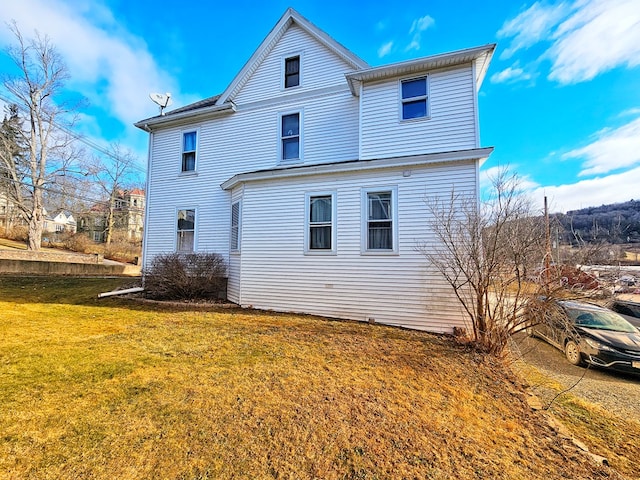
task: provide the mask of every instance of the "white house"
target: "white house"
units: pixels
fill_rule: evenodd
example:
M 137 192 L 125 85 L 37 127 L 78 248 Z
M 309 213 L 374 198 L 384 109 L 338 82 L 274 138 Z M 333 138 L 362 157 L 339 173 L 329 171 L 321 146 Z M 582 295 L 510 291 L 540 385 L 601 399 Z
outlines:
M 488 45 L 372 68 L 292 9 L 287 11 L 223 93 L 135 124 L 150 133 L 146 222 L 143 257 L 147 267 L 155 255 L 168 252 L 217 252 L 229 260 L 228 299 L 241 305 L 270 310 L 301 312 L 450 333 L 454 326 L 464 326 L 464 318 L 451 290 L 416 249 L 418 242 L 431 241 L 425 197 L 451 195 L 451 189 L 477 198 L 479 165 L 493 149 L 480 147 L 478 117 L 478 92 L 496 45 Z

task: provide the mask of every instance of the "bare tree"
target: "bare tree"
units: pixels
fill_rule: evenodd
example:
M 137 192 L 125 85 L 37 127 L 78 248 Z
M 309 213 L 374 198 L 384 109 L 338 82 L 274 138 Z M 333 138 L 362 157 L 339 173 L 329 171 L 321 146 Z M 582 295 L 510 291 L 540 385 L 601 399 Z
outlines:
M 91 175 L 101 192 L 101 196 L 107 198 L 105 233 L 105 242 L 108 246 L 113 238 L 114 231 L 118 225 L 118 211 L 126 212 L 131 209 L 131 205 L 124 205 L 125 200 L 121 198 L 125 190 L 132 185 L 140 183 L 135 173 L 136 157 L 131 151 L 124 149 L 118 144 L 111 144 L 109 158 L 96 157 L 89 168 Z
M 471 324 L 474 343 L 483 350 L 495 354 L 501 354 L 510 335 L 526 325 L 527 320 L 523 313 L 529 298 L 543 292 L 549 293 L 550 285 L 540 282 L 539 272 L 546 252 L 544 218 L 534 210 L 531 201 L 522 193 L 520 179 L 504 170 L 492 179 L 493 192 L 488 199 L 479 204 L 473 194 L 452 192 L 449 198 L 427 198 L 426 202 L 430 213 L 430 226 L 434 233 L 434 239 L 420 244 L 419 249 L 428 261 L 444 278 L 453 289 Z
M 28 250 L 40 250 L 44 219 L 44 191 L 55 174 L 68 168 L 77 159 L 75 154 L 70 148 L 72 138 L 57 126 L 64 123 L 72 109 L 56 99 L 62 92 L 64 83 L 68 77 L 64 62 L 46 36 L 42 37 L 37 32 L 35 38 L 25 40 L 14 21 L 9 28 L 16 38 L 17 44 L 9 47 L 7 53 L 18 68 L 19 75 L 3 77 L 3 85 L 13 98 L 20 112 L 24 117 L 24 126 L 20 132 L 25 149 L 25 156 L 18 161 L 4 163 L 11 183 L 15 186 L 14 199 L 17 207 L 28 224 Z

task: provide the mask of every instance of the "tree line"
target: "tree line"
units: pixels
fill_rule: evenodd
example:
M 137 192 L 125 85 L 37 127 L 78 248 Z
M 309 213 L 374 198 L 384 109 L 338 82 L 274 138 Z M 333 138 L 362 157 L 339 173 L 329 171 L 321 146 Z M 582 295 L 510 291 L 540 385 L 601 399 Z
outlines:
M 631 200 L 626 202 L 592 207 L 569 211 L 565 214 L 553 214 L 552 219 L 556 226 L 560 241 L 564 244 L 577 245 L 584 243 L 606 243 L 615 244 L 640 243 L 640 200 Z

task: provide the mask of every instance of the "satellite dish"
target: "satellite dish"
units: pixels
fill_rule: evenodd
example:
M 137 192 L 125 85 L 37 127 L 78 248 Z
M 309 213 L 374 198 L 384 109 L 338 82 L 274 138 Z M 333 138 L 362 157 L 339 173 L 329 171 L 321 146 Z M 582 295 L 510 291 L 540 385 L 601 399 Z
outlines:
M 168 92 L 164 94 L 158 93 L 150 93 L 150 97 L 153 102 L 160 106 L 160 115 L 164 115 L 163 111 L 166 107 L 171 105 L 173 103 L 171 98 L 171 94 Z

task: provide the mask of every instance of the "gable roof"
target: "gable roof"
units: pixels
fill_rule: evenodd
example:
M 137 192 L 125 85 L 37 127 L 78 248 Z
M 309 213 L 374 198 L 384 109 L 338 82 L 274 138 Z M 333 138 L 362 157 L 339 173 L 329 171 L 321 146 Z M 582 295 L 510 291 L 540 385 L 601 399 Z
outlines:
M 357 70 L 369 68 L 367 63 L 310 22 L 292 8 L 288 8 L 278 22 L 227 88 L 219 97 L 216 104 L 221 105 L 232 99 L 247 81 L 274 47 L 278 41 L 290 27 L 294 23 L 343 60 Z
M 379 80 L 397 76 L 468 63 L 476 61 L 476 82 L 479 89 L 497 44 L 487 44 L 487 45 L 434 55 L 362 70 L 346 74 L 350 89 L 353 95 L 359 96 L 359 86 L 362 82 Z

